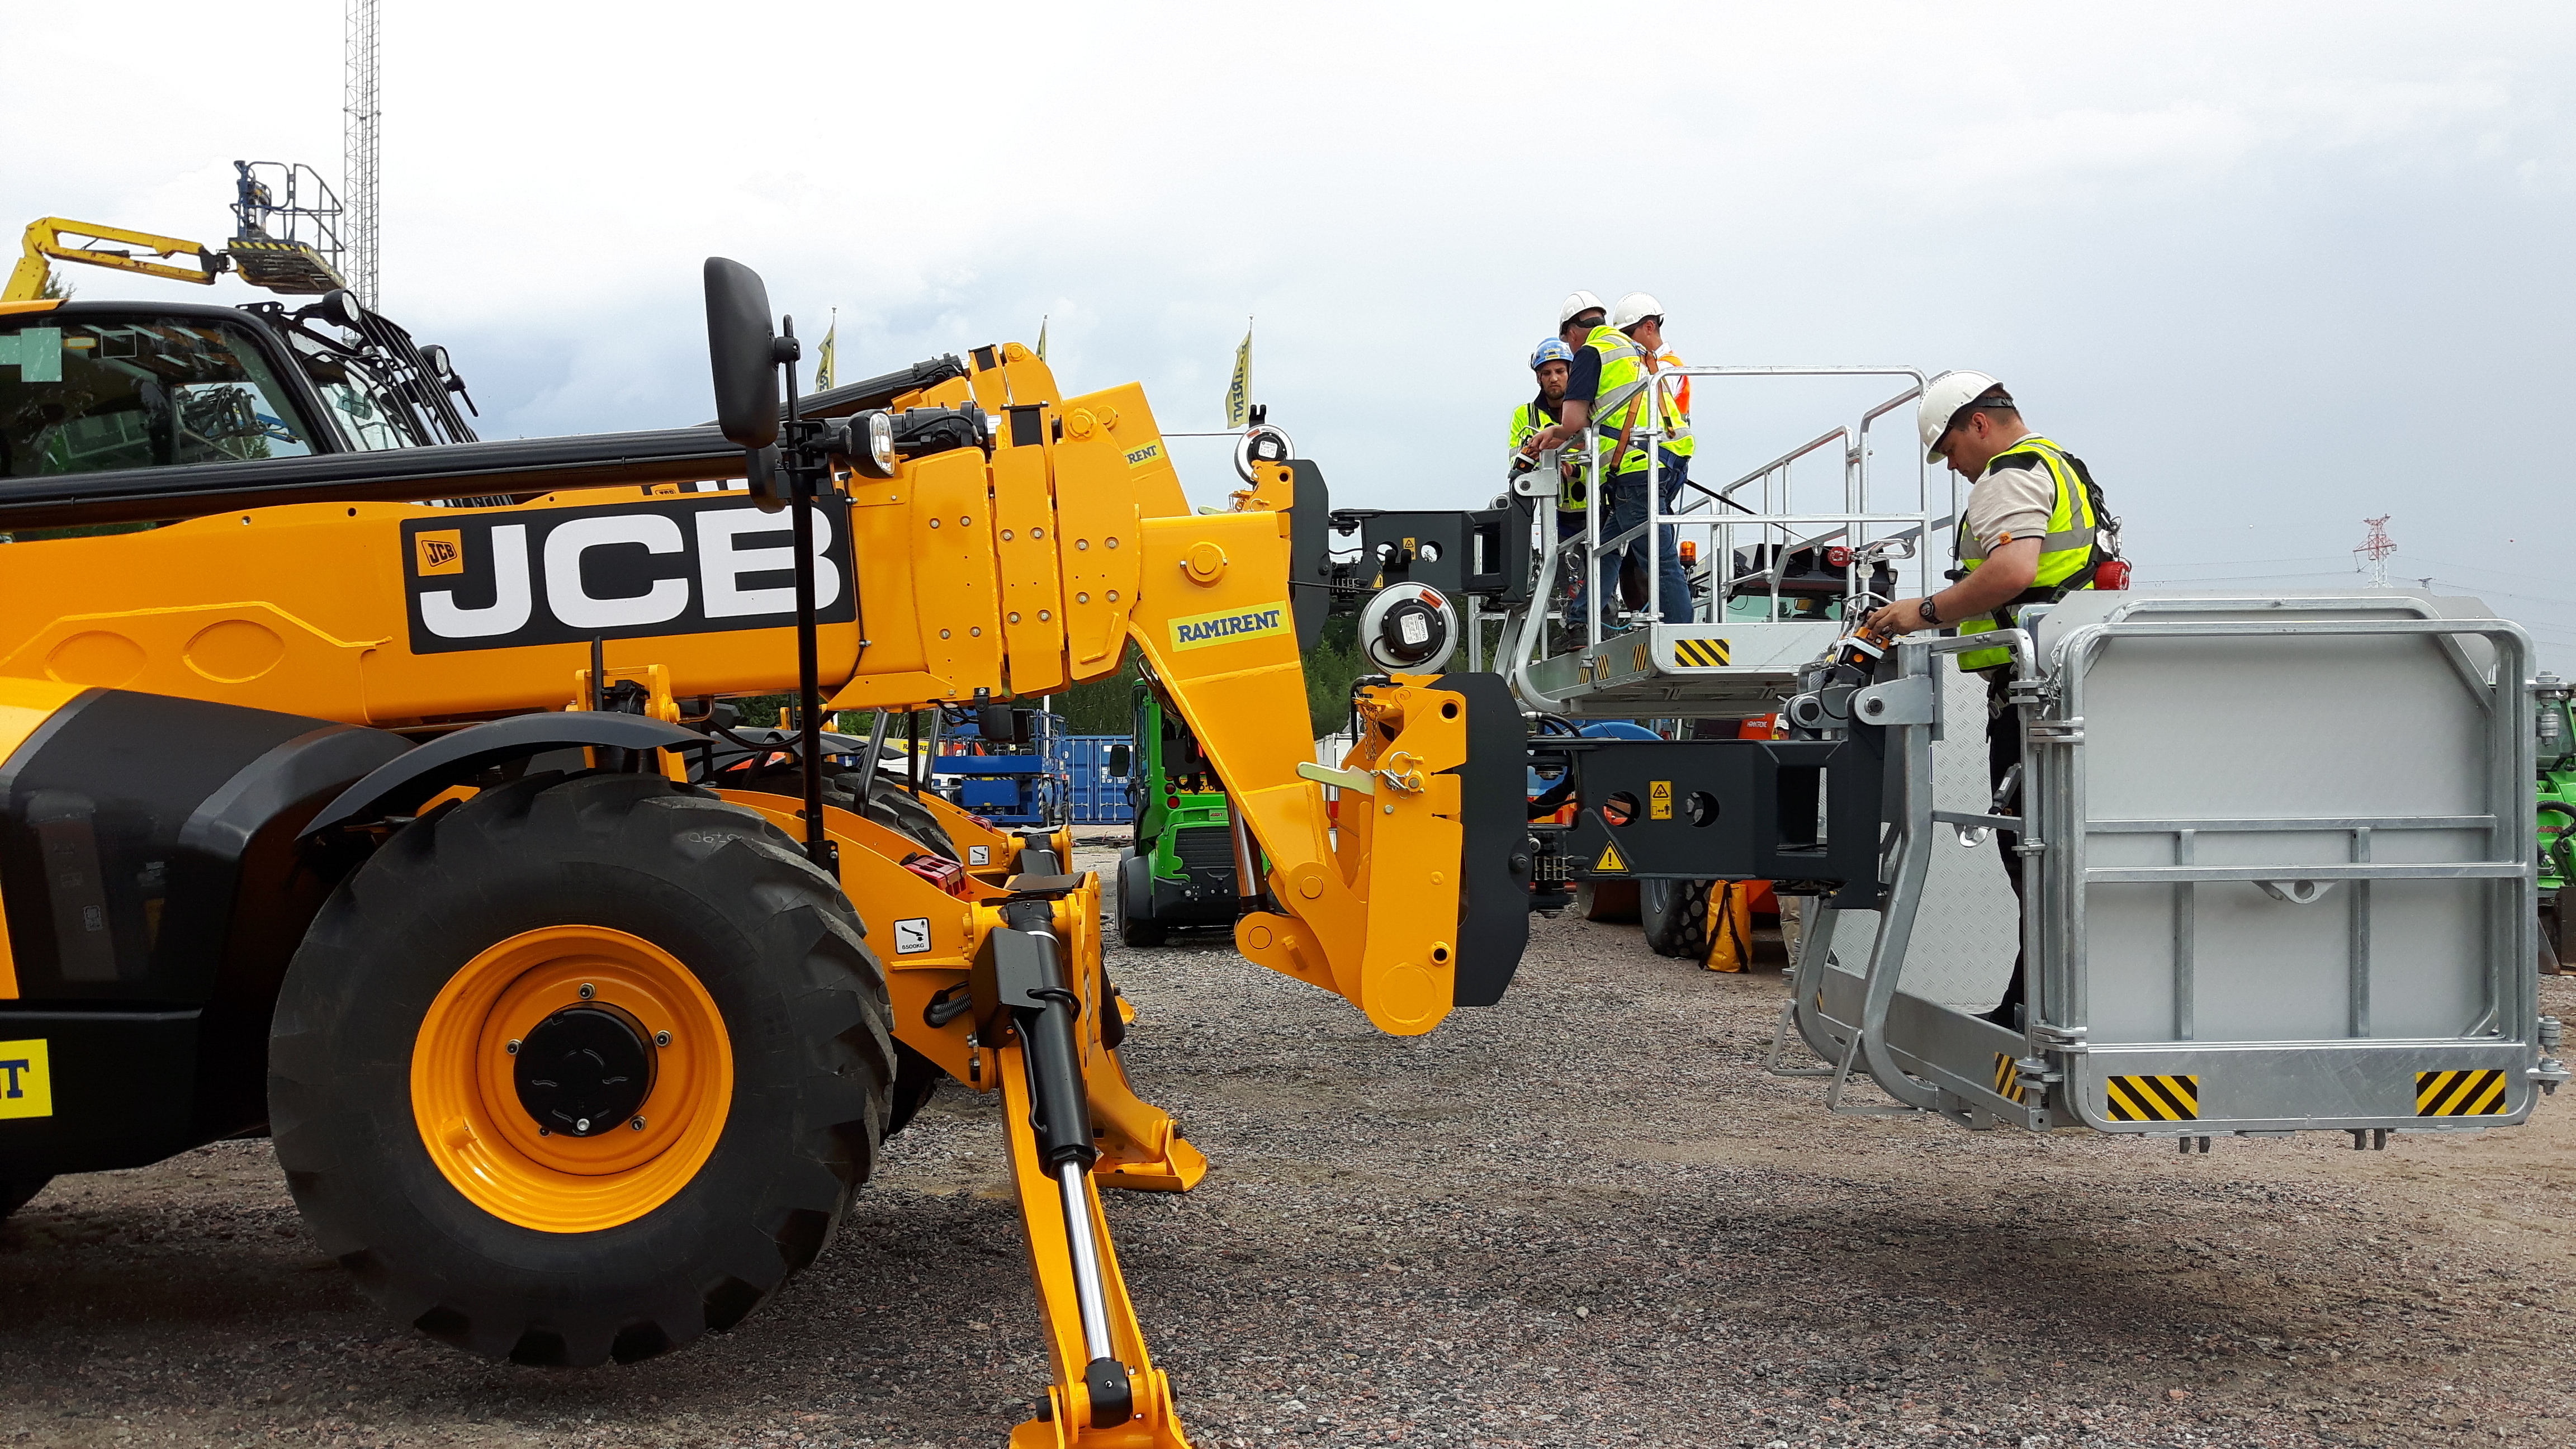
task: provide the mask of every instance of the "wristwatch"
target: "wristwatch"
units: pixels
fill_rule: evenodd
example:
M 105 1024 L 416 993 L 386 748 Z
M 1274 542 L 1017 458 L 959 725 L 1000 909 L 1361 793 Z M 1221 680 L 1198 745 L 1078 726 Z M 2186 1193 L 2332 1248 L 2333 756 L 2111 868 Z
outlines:
M 1918 613 L 1925 623 L 1937 626 L 1942 623 L 1935 609 L 1932 598 L 1926 597 L 1918 603 Z

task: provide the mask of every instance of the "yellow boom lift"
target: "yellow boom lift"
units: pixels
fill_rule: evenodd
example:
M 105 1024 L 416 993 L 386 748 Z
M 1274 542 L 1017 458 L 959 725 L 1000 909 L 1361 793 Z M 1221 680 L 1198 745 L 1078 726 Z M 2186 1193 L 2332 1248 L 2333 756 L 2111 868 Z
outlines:
M 717 259 L 706 276 L 720 428 L 365 451 L 343 395 L 367 362 L 320 352 L 305 313 L 79 302 L 0 306 L 0 527 L 166 520 L 146 532 L 15 543 L 0 561 L 0 1063 L 44 1095 L 0 1103 L 0 1200 L 14 1207 L 53 1173 L 133 1165 L 265 1123 L 311 1230 L 380 1304 L 424 1332 L 477 1352 L 565 1365 L 647 1357 L 738 1321 L 821 1249 L 878 1149 L 943 1076 L 998 1092 L 1054 1376 L 1014 1446 L 1185 1443 L 1120 1276 L 1096 1187 L 1187 1190 L 1206 1162 L 1130 1085 L 1117 1053 L 1129 1020 L 1101 967 L 1099 880 L 1069 869 L 1069 834 L 1003 836 L 931 795 L 883 802 L 873 768 L 827 786 L 815 727 L 825 710 L 899 711 L 1030 698 L 1113 673 L 1131 646 L 1230 788 L 1247 901 L 1236 940 L 1248 957 L 1348 999 L 1385 1031 L 1413 1034 L 1502 992 L 1526 938 L 1521 718 L 1494 676 L 1395 676 L 1359 690 L 1364 737 L 1338 771 L 1312 764 L 1299 644 L 1323 605 L 1291 594 L 1292 558 L 1322 556 L 1324 480 L 1309 462 L 1263 460 L 1225 513 L 1192 514 L 1139 387 L 1062 396 L 1043 361 L 1009 344 L 799 401 L 757 277 Z M 793 776 L 711 791 L 720 699 L 796 686 L 804 698 Z M 434 393 L 444 366 L 404 371 L 382 408 Z M 335 293 L 307 312 L 390 328 Z
M 22 233 L 22 252 L 0 294 L 0 304 L 43 299 L 55 259 L 210 287 L 220 275 L 234 271 L 252 285 L 283 294 L 321 295 L 348 286 L 335 264 L 339 249 L 333 227 L 342 211 L 326 185 L 306 166 L 285 163 L 236 161 L 236 237 L 220 251 L 186 239 L 56 217 L 39 218 Z

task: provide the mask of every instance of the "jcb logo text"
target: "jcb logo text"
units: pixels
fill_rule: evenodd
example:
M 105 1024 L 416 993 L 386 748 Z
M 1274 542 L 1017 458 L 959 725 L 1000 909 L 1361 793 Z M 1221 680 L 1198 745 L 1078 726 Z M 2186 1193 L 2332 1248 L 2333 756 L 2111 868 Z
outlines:
M 493 511 L 461 518 L 413 520 L 405 525 L 411 644 L 415 653 L 502 648 L 638 636 L 791 626 L 794 612 L 792 515 L 762 512 L 741 493 L 585 508 Z M 827 498 L 814 514 L 816 597 L 822 623 L 852 620 L 845 503 Z

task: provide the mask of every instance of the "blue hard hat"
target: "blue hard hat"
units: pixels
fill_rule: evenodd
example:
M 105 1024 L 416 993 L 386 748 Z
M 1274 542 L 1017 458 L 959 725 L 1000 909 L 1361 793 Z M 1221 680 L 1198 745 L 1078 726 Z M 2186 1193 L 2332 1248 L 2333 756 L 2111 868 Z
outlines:
M 1553 361 L 1571 364 L 1574 352 L 1559 338 L 1551 337 L 1540 344 L 1530 359 L 1529 367 L 1534 371 L 1546 363 Z

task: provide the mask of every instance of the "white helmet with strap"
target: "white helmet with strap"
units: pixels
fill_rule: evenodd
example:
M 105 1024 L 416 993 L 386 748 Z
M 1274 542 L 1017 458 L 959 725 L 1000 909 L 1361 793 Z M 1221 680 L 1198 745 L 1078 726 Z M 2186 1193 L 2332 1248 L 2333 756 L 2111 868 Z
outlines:
M 1650 317 L 1661 317 L 1664 309 L 1654 296 L 1640 291 L 1623 295 L 1613 312 L 1609 323 L 1615 328 L 1623 331 Z
M 1558 325 L 1560 329 L 1580 314 L 1587 311 L 1607 311 L 1606 307 L 1596 295 L 1586 290 L 1578 289 L 1567 296 L 1561 305 Z
M 1979 371 L 1953 370 L 1938 375 L 1925 384 L 1918 407 L 1918 429 L 1929 462 L 1941 462 L 1943 455 L 1938 445 L 1958 412 L 1988 391 L 2001 386 L 1996 379 Z

